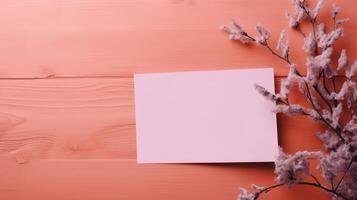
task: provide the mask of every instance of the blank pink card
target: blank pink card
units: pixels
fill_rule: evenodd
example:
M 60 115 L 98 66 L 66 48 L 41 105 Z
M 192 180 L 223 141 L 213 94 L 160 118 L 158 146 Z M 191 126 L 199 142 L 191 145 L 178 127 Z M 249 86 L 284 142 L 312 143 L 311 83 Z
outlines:
M 260 84 L 270 91 L 274 92 L 274 77 L 272 68 L 255 69 L 187 72 L 134 74 L 135 86 L 136 126 L 137 144 L 137 163 L 199 163 L 222 162 L 270 162 L 274 160 L 278 150 L 277 137 L 276 116 L 272 111 L 274 104 L 268 101 L 254 90 L 254 83 Z

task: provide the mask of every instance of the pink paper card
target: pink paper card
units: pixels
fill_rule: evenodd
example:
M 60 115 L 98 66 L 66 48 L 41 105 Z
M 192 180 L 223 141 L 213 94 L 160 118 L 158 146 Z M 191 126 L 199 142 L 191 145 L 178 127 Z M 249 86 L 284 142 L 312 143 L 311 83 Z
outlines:
M 222 162 L 270 162 L 274 160 L 278 150 L 277 137 L 276 116 L 272 111 L 274 104 L 263 98 L 254 88 L 255 83 L 263 86 L 270 91 L 274 92 L 274 77 L 272 68 L 261 68 L 255 69 L 212 71 L 180 72 L 140 74 L 134 74 L 135 88 L 136 128 L 137 146 L 137 163 L 199 163 Z

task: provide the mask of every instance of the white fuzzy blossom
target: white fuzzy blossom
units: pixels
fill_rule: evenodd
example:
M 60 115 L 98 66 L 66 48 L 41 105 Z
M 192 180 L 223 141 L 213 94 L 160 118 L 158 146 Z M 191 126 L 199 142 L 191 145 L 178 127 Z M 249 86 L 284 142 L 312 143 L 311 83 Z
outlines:
M 344 19 L 339 19 L 335 21 L 336 25 L 341 25 L 346 22 L 349 21 L 349 18 L 342 18 Z
M 304 47 L 303 45 L 304 50 L 309 54 L 307 55 L 314 55 L 315 53 L 316 48 L 316 44 L 315 40 L 314 35 L 315 34 L 311 33 L 306 37 L 304 39 Z
M 277 45 L 276 49 L 281 51 L 281 56 L 286 59 L 288 58 L 289 50 L 287 35 L 285 30 L 281 31 L 279 39 Z
M 291 15 L 293 14 L 287 13 L 288 21 L 288 26 L 291 28 L 297 28 L 299 27 L 299 23 L 295 16 Z
M 321 66 L 319 65 L 315 62 L 313 57 L 310 57 L 307 62 L 307 77 L 306 75 L 307 80 L 312 82 L 312 84 L 316 84 L 320 73 L 321 71 Z
M 309 11 L 309 13 L 310 17 L 314 20 L 316 20 L 317 17 L 321 10 L 323 6 L 325 1 L 323 0 L 319 0 L 315 8 L 314 9 Z
M 307 92 L 307 89 L 305 83 L 305 79 L 307 78 L 303 77 L 300 77 L 298 80 L 298 88 L 300 93 L 306 96 Z
M 346 105 L 348 109 L 350 109 L 356 104 L 357 100 L 357 84 L 352 80 L 347 81 L 349 82 L 349 87 L 350 92 L 348 93 L 347 94 L 347 100 Z
M 259 93 L 263 96 L 268 100 L 274 102 L 277 100 L 277 97 L 273 94 L 267 90 L 263 87 L 257 84 L 253 85 L 255 86 L 255 88 L 258 92 Z
M 294 153 L 296 154 L 291 155 L 284 153 L 281 148 L 280 148 L 278 156 L 275 162 L 275 166 L 276 180 L 279 183 L 283 183 L 289 185 L 293 185 L 298 183 L 303 179 L 303 175 L 309 175 L 310 173 L 310 167 L 308 159 L 315 156 L 315 153 L 313 153 L 306 151 L 301 151 Z
M 352 116 L 354 117 L 345 125 L 344 130 L 346 132 L 352 133 L 353 135 L 357 135 L 357 127 L 356 120 L 356 116 Z
M 330 63 L 331 59 L 331 56 L 333 52 L 333 48 L 330 47 L 326 49 L 322 52 L 322 54 L 314 58 L 320 63 L 320 64 L 322 67 Z
M 348 181 L 341 182 L 340 186 L 337 188 L 337 192 L 341 194 L 347 199 L 355 200 L 357 196 L 357 180 L 353 179 L 346 180 Z M 357 177 L 356 173 L 357 169 L 357 164 L 354 163 L 355 164 L 351 166 L 350 171 L 351 177 Z M 343 200 L 342 198 L 334 197 L 333 200 Z
M 330 112 L 326 109 L 322 109 L 322 111 L 321 111 L 323 119 L 330 121 L 332 121 L 332 113 Z
M 320 140 L 328 150 L 333 150 L 337 148 L 341 143 L 341 141 L 339 137 L 335 133 L 330 130 L 326 130 L 325 132 L 317 134 L 317 135 Z
M 350 86 L 349 81 L 345 81 L 342 86 L 339 92 L 335 95 L 335 99 L 338 100 L 344 100 L 344 98 L 349 91 Z
M 273 112 L 278 113 L 283 113 L 289 115 L 302 115 L 306 112 L 304 112 L 304 107 L 298 104 L 291 104 L 289 105 L 276 105 L 274 109 L 273 108 Z
M 254 193 L 249 193 L 246 189 L 242 188 L 240 188 L 240 193 L 237 200 L 255 200 L 255 196 Z
M 261 45 L 266 45 L 267 43 L 267 41 L 270 37 L 270 32 L 262 26 L 261 25 L 257 25 L 256 27 L 256 31 L 260 34 L 259 35 L 256 39 L 256 42 Z
M 309 117 L 314 120 L 317 121 L 321 120 L 321 116 L 320 115 L 316 110 L 312 109 L 311 109 L 307 111 Z
M 337 69 L 339 71 L 346 68 L 348 64 L 348 59 L 347 54 L 345 49 L 342 49 L 340 56 L 338 60 L 338 64 Z
M 325 29 L 325 25 L 324 23 L 320 23 L 317 25 L 316 36 L 319 41 L 324 39 L 325 35 L 326 37 Z
M 261 191 L 265 189 L 265 187 L 259 186 L 255 184 L 251 184 L 251 188 L 258 191 Z
M 288 98 L 288 96 L 290 92 L 290 88 L 292 83 L 291 79 L 287 78 L 286 79 L 282 79 L 280 91 L 278 95 L 278 97 L 282 99 L 283 100 L 287 100 Z
M 334 98 L 334 96 L 330 93 L 327 92 L 323 84 L 317 84 L 317 87 L 323 97 L 328 100 L 333 100 Z
M 257 185 L 253 184 L 252 183 L 251 188 L 255 190 L 255 192 L 253 193 L 249 192 L 245 189 L 244 188 L 240 188 L 240 194 L 238 195 L 238 199 L 236 200 L 256 200 L 256 199 L 262 191 L 266 189 L 267 188 L 259 186 Z
M 331 16 L 333 19 L 337 19 L 336 18 L 339 12 L 339 7 L 335 4 L 333 4 L 331 12 Z
M 250 38 L 243 28 L 235 21 L 233 19 L 231 26 L 222 26 L 221 29 L 225 32 L 229 33 L 229 39 L 234 40 L 236 40 L 242 42 L 243 44 L 247 43 L 252 42 L 255 40 L 251 38 Z
M 335 76 L 337 75 L 337 71 L 333 68 L 332 69 L 332 65 L 330 64 L 326 65 L 325 65 L 324 69 L 326 71 L 324 71 L 326 76 L 331 79 Z
M 335 178 L 336 177 L 342 175 L 346 169 L 352 157 L 351 151 L 350 150 L 350 146 L 345 144 L 342 144 L 338 146 L 336 150 L 329 152 L 331 153 L 321 155 L 320 160 L 319 169 L 321 170 L 322 174 L 322 175 L 326 180 L 330 182 L 334 180 Z
M 343 32 L 344 33 L 342 28 L 338 28 L 336 29 L 335 29 L 328 34 L 324 35 L 320 38 L 319 37 L 318 45 L 320 48 L 325 49 L 332 46 L 335 41 L 339 39 L 339 38 L 343 36 Z
M 278 95 L 277 96 L 283 100 L 287 101 L 290 92 L 291 86 L 293 81 L 297 79 L 298 77 L 296 73 L 297 72 L 296 65 L 291 63 L 289 73 L 286 79 L 282 79 L 280 91 Z
M 354 62 L 349 69 L 346 69 L 346 77 L 350 79 L 354 76 L 357 71 L 357 60 L 355 61 Z
M 340 103 L 335 107 L 333 108 L 331 117 L 332 121 L 332 125 L 335 129 L 339 124 L 339 121 L 341 117 L 341 115 L 343 111 L 342 103 Z
M 324 118 L 331 118 L 331 113 L 327 111 L 329 110 L 323 109 L 322 108 L 319 99 L 319 98 L 316 97 L 312 95 L 311 98 L 312 102 L 315 107 L 316 110 L 320 110 L 322 109 L 322 111 L 321 112 Z
M 317 81 L 320 74 L 321 70 L 326 68 L 330 63 L 331 61 L 331 57 L 333 50 L 331 47 L 326 49 L 321 53 L 321 54 L 315 57 L 312 56 L 308 57 L 307 64 L 306 62 L 307 68 L 307 79 L 313 83 L 311 84 L 316 84 Z
M 288 21 L 288 26 L 291 28 L 298 29 L 302 20 L 306 17 L 306 13 L 303 8 L 304 4 L 305 6 L 305 1 L 301 0 L 293 0 L 294 5 L 295 9 L 295 14 L 287 13 Z
M 304 0 L 293 0 L 293 1 L 295 5 L 294 8 L 295 6 L 295 14 L 298 22 L 301 22 L 306 16 L 306 14 L 303 8 L 301 7 L 306 6 L 306 1 Z
M 341 101 L 346 100 L 346 106 L 349 110 L 357 101 L 357 84 L 352 80 L 348 80 L 344 82 L 339 92 L 337 93 L 333 93 L 331 94 L 335 100 Z
M 333 4 L 332 10 L 331 12 L 331 16 L 334 21 L 335 21 L 335 25 L 341 25 L 346 22 L 349 21 L 349 18 L 337 19 L 336 19 L 339 12 L 339 7 L 337 5 Z

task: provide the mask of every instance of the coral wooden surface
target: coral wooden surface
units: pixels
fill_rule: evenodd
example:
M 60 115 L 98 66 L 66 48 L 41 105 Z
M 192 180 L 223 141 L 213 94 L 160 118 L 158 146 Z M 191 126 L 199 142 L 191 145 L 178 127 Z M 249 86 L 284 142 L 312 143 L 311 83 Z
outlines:
M 287 67 L 264 50 L 253 46 L 247 48 L 228 40 L 226 35 L 219 31 L 219 26 L 234 18 L 251 30 L 256 22 L 262 23 L 273 32 L 275 41 L 281 29 L 286 27 L 285 11 L 291 7 L 290 1 L 282 0 L 267 1 L 263 0 L 19 0 L 1 0 L 0 6 L 0 200 L 66 200 L 125 199 L 216 200 L 231 200 L 236 198 L 239 186 L 247 186 L 254 183 L 263 185 L 273 183 L 273 164 L 136 164 L 133 83 L 132 74 L 139 72 L 150 72 L 227 69 L 260 66 L 275 66 L 276 88 L 287 72 Z M 322 148 L 314 135 L 320 127 L 307 119 L 278 116 L 279 143 L 288 151 L 292 152 L 303 149 L 315 150 Z M 341 7 L 343 15 L 352 18 L 346 26 L 346 37 L 338 42 L 338 46 L 346 46 L 350 56 L 356 58 L 357 42 L 352 42 L 357 32 L 357 17 L 355 10 L 357 3 L 353 0 L 335 0 Z M 263 199 L 303 199 L 309 193 L 309 199 L 328 199 L 327 195 L 312 188 L 299 186 L 291 190 L 284 188 L 266 195 Z M 290 31 L 291 38 L 296 40 L 292 46 L 292 57 L 298 64 L 304 64 L 304 55 L 300 47 L 301 39 L 298 34 Z M 328 19 L 329 11 L 325 7 L 323 17 Z M 293 96 L 293 100 L 301 102 L 300 96 Z

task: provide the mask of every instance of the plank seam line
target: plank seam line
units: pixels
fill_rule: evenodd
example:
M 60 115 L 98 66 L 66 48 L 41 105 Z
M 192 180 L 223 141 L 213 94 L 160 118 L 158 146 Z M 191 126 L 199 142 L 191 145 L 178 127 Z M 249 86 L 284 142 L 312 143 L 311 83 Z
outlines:
M 120 75 L 114 76 L 116 75 L 109 76 L 105 76 L 106 75 L 102 76 L 54 76 L 36 77 L 0 77 L 0 80 L 39 80 L 58 79 L 86 79 L 97 78 L 101 79 L 110 78 L 133 78 L 133 75 Z M 288 76 L 284 75 L 275 75 L 274 78 L 285 78 Z M 340 75 L 337 75 L 337 78 L 342 77 L 344 77 Z M 161 73 L 159 72 L 158 72 L 156 73 Z M 355 75 L 354 77 L 356 77 Z

